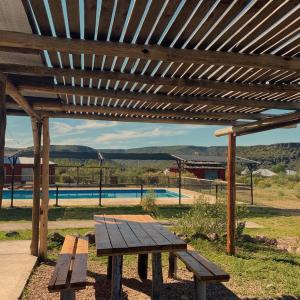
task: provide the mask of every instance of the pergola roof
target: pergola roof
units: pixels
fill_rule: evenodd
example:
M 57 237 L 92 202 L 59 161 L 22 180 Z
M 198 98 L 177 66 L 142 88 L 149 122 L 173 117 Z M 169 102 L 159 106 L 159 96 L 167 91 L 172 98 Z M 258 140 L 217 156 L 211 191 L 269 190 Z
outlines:
M 0 71 L 8 74 L 7 94 L 16 101 L 7 100 L 8 114 L 21 114 L 25 112 L 36 117 L 43 115 L 54 117 L 65 117 L 122 121 L 218 125 L 233 125 L 237 134 L 241 134 L 297 124 L 300 119 L 300 58 L 300 4 L 298 0 L 276 1 L 222 0 L 216 1 L 184 0 L 160 1 L 156 0 L 52 1 L 24 0 L 22 5 L 1 5 L 1 16 L 5 19 L 0 24 L 0 50 L 9 51 L 10 55 L 1 58 Z M 271 109 L 280 109 L 289 112 L 279 116 L 267 113 Z

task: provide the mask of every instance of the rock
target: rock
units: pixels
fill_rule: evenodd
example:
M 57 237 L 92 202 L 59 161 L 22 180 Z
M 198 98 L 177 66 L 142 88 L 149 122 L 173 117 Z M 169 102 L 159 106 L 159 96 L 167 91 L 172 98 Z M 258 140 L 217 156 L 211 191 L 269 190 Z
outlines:
M 211 241 L 215 241 L 219 239 L 219 237 L 217 233 L 211 233 L 207 234 L 207 239 Z
M 19 232 L 15 231 L 9 231 L 4 235 L 7 237 L 19 237 L 20 236 Z
M 254 242 L 254 240 L 250 235 L 246 234 L 245 234 L 241 236 L 242 241 L 247 242 Z
M 300 254 L 300 248 L 299 246 L 296 250 L 296 254 Z
M 289 246 L 287 249 L 288 252 L 291 253 L 296 253 L 297 249 L 297 247 L 295 246 Z
M 63 244 L 64 240 L 64 236 L 57 232 L 53 232 L 48 235 L 48 239 L 50 242 L 54 242 L 59 244 Z
M 95 232 L 88 232 L 83 236 L 86 237 L 87 237 L 90 244 L 95 244 Z
M 276 246 L 278 243 L 276 239 L 272 239 L 264 236 L 256 236 L 254 239 L 257 243 L 261 243 L 267 245 Z

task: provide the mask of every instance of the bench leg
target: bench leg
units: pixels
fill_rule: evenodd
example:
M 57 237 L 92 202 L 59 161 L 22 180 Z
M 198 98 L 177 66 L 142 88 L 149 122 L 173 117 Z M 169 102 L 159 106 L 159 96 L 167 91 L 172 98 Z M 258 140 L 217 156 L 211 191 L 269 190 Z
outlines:
M 112 256 L 108 256 L 107 269 L 107 279 L 110 280 L 112 276 Z
M 112 271 L 111 290 L 111 299 L 114 300 L 119 300 L 121 299 L 122 281 L 122 270 L 123 256 L 113 256 L 112 259 Z
M 143 281 L 147 280 L 147 276 L 148 260 L 148 254 L 139 254 L 138 257 L 138 274 L 141 280 Z
M 195 300 L 206 300 L 206 282 L 198 280 L 196 277 L 197 276 L 194 276 L 194 280 L 195 296 Z
M 153 253 L 152 256 L 152 295 L 151 299 L 154 300 L 159 300 L 160 298 L 161 291 L 163 282 L 162 269 L 162 262 L 161 253 Z
M 60 292 L 60 300 L 75 300 L 75 290 L 73 289 L 67 289 Z
M 176 278 L 177 268 L 177 258 L 171 251 L 169 254 L 169 264 L 168 277 L 171 278 Z

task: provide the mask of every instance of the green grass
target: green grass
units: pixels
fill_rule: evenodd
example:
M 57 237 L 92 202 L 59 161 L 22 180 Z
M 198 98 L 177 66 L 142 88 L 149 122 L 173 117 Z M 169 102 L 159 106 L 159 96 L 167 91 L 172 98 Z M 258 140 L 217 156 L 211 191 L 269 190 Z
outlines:
M 71 207 L 51 207 L 49 210 L 49 221 L 68 220 L 92 220 L 95 214 L 143 214 L 147 213 L 142 210 L 141 206 L 101 206 L 103 207 L 95 206 L 86 206 L 80 207 L 75 206 Z M 31 207 L 18 207 L 16 208 L 2 208 L 0 211 L 0 222 L 15 221 L 13 222 L 24 221 L 31 221 L 31 217 L 32 211 Z M 162 219 L 174 217 L 183 213 L 191 207 L 185 204 L 180 207 L 176 205 L 170 205 L 166 206 L 158 206 L 158 217 Z
M 237 256 L 227 256 L 225 253 L 225 245 L 198 240 L 193 242 L 196 249 L 206 257 L 219 265 L 231 275 L 231 281 L 225 285 L 240 297 L 246 297 L 258 299 L 275 299 L 275 297 L 282 297 L 281 299 L 291 299 L 289 298 L 283 298 L 284 294 L 286 296 L 300 297 L 300 257 L 295 255 L 280 251 L 270 247 L 265 247 L 253 244 L 245 243 L 237 248 Z

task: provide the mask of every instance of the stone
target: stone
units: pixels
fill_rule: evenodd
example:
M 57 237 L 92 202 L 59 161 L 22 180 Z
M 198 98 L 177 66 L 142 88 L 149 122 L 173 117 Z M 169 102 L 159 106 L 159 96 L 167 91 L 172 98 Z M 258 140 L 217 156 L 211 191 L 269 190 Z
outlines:
M 299 246 L 296 250 L 296 254 L 300 254 L 300 248 Z
M 50 242 L 54 242 L 62 245 L 64 241 L 64 236 L 57 232 L 53 232 L 48 235 L 48 239 Z
M 297 247 L 295 246 L 289 246 L 287 249 L 288 252 L 291 253 L 296 253 L 297 249 Z
M 9 231 L 4 235 L 7 237 L 19 237 L 20 235 L 20 233 L 16 231 Z
M 215 241 L 219 239 L 219 237 L 217 233 L 211 233 L 207 234 L 207 236 L 208 240 L 213 241 Z
M 88 232 L 83 236 L 86 237 L 87 237 L 90 244 L 95 244 L 95 232 Z

